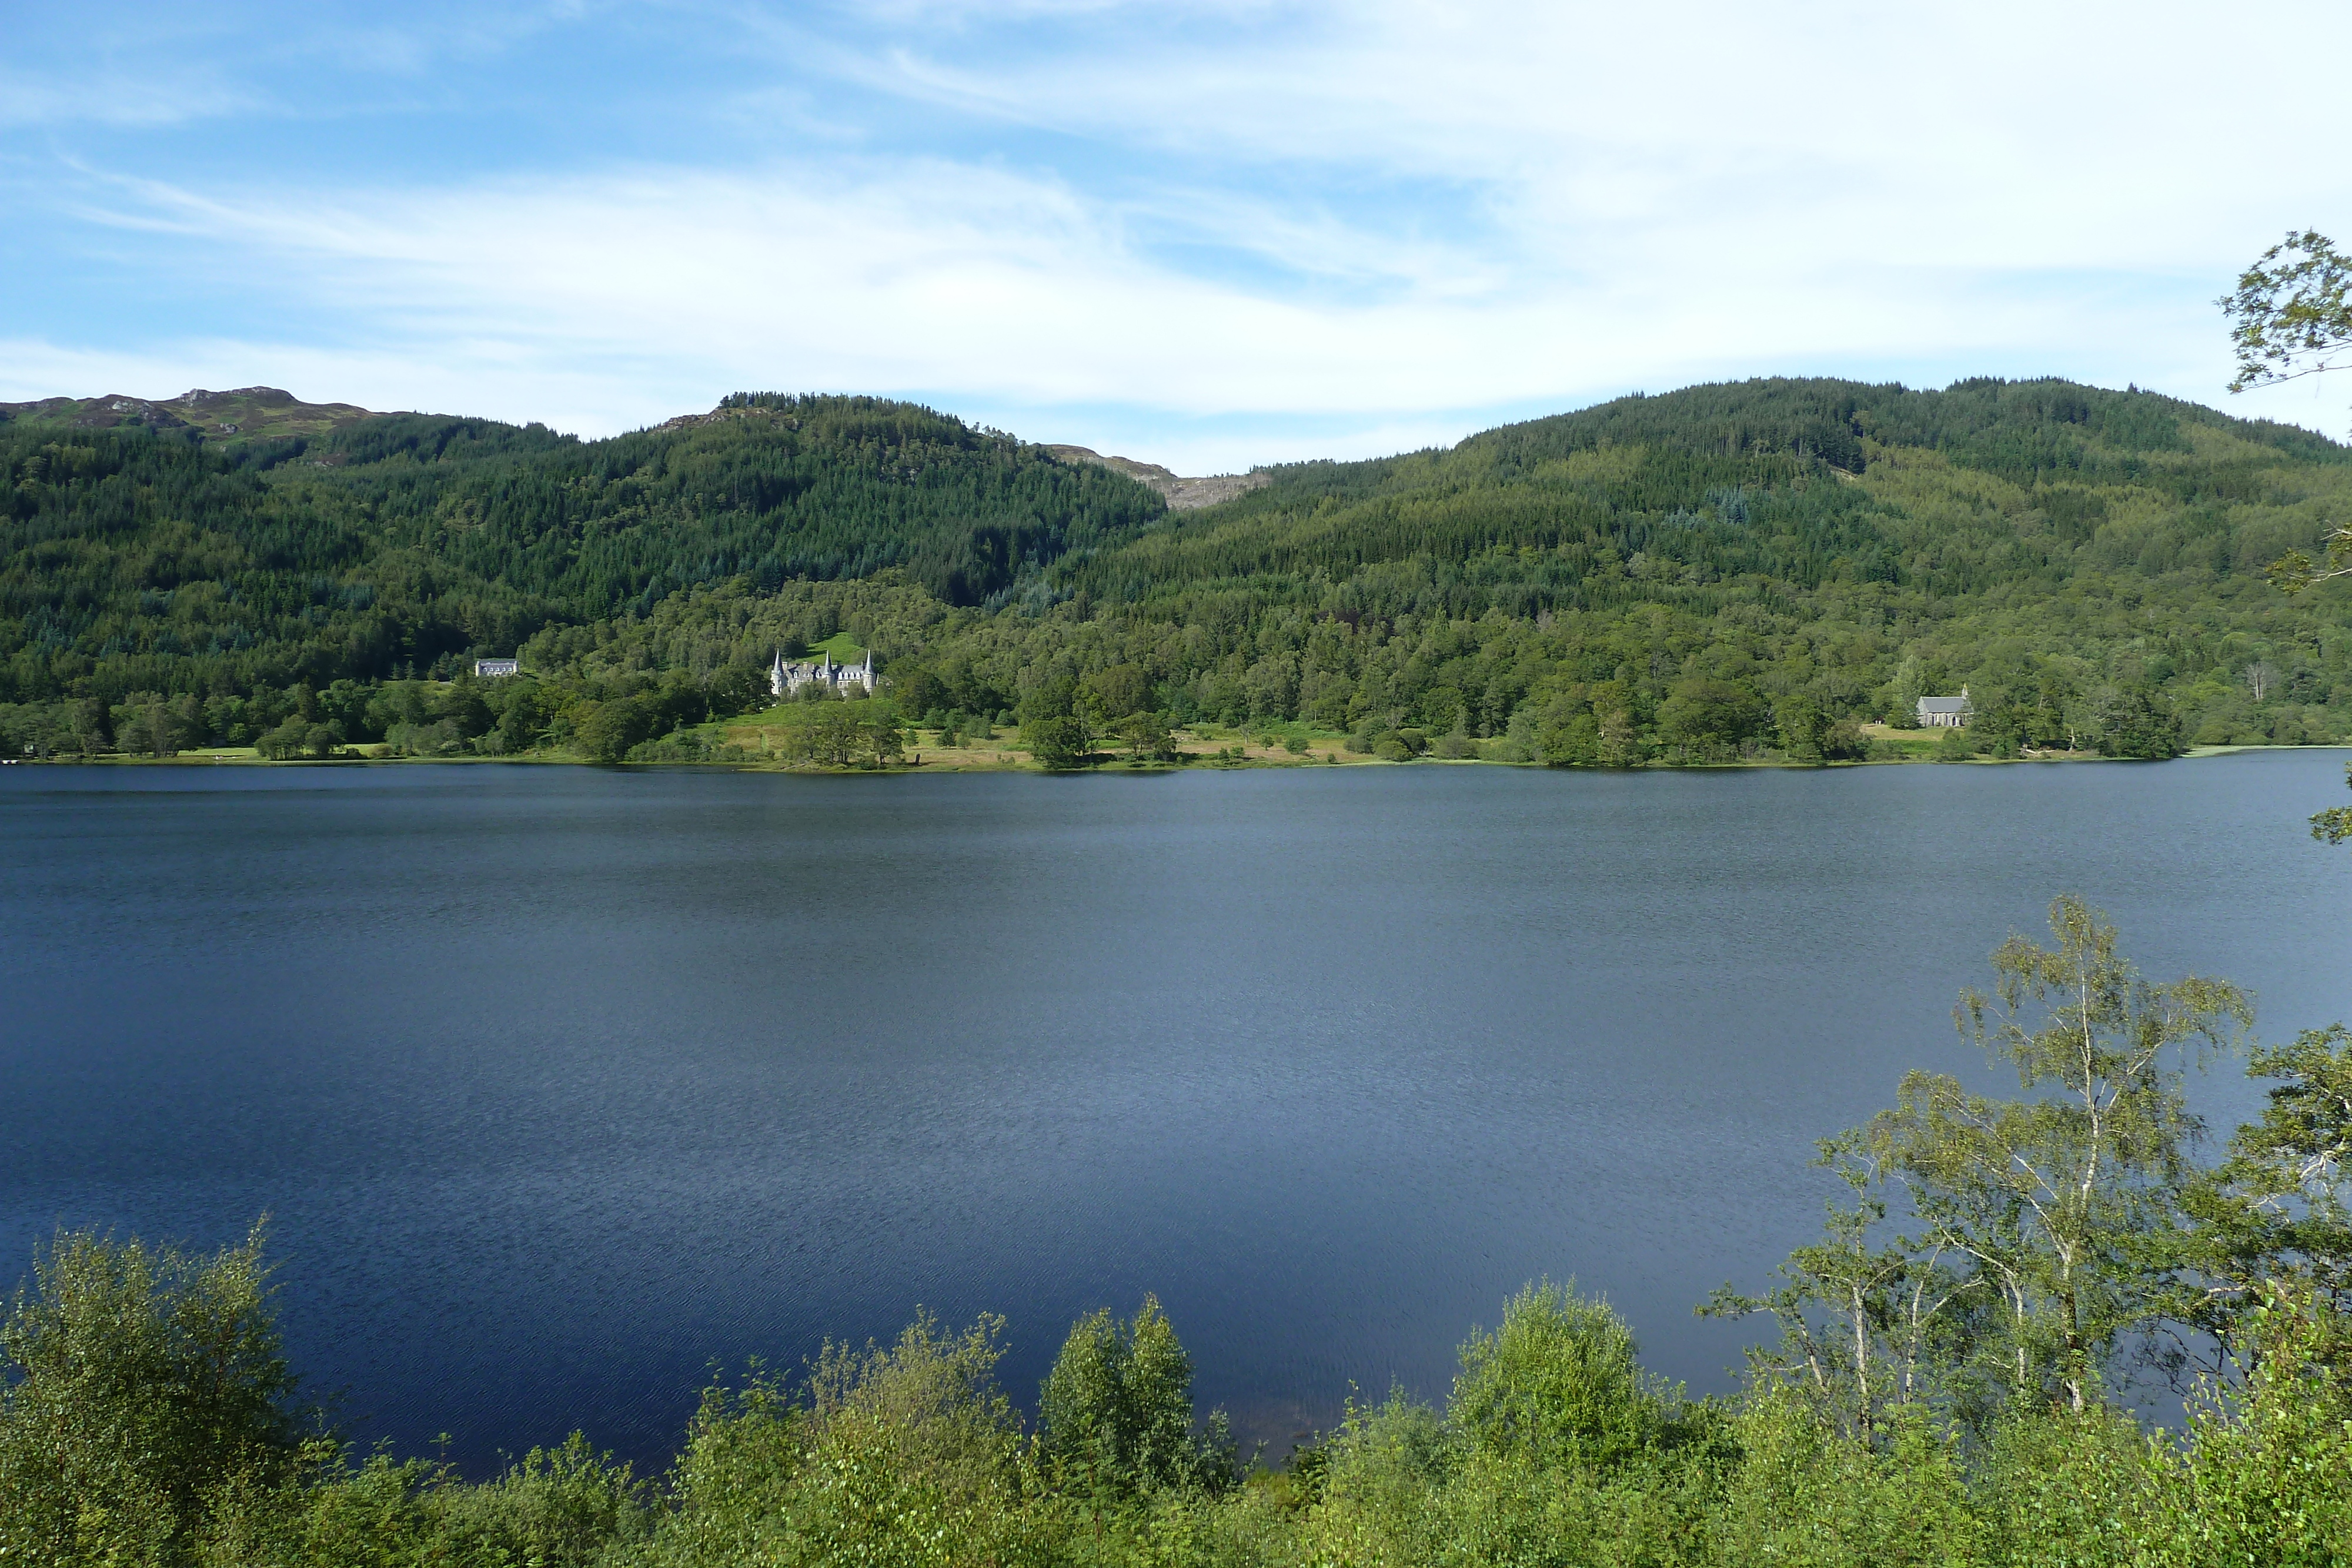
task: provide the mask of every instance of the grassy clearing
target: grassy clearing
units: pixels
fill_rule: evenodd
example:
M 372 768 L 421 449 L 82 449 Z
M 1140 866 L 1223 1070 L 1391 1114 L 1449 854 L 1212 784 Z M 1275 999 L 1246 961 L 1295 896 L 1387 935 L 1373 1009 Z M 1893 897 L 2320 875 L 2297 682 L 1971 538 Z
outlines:
M 1113 736 L 1098 737 L 1094 770 L 1162 770 L 1171 767 L 1396 765 L 1382 758 L 1347 750 L 1345 733 L 1296 723 L 1234 727 L 1203 723 L 1174 732 L 1181 760 L 1175 763 L 1132 760 Z M 807 726 L 832 705 L 784 702 L 759 713 L 713 720 L 676 733 L 699 738 L 714 751 L 732 746 L 741 757 L 709 759 L 725 765 L 832 771 L 788 758 L 785 731 Z M 1017 727 L 1005 727 L 985 741 L 963 737 L 956 747 L 944 745 L 939 730 L 908 727 L 906 762 L 885 771 L 1040 771 L 1020 740 Z M 565 763 L 583 760 L 575 754 L 545 748 L 496 757 L 398 758 L 383 742 L 361 742 L 343 747 L 331 760 Z M 1901 749 L 1901 758 L 1874 757 L 1873 761 L 1937 762 L 1944 730 L 1900 729 L 1874 723 L 1863 727 L 1871 740 Z M 268 763 L 254 747 L 209 746 L 186 749 L 169 758 L 110 756 L 89 759 L 114 763 L 167 762 L 257 765 Z M 2275 749 L 2352 750 L 2345 746 L 2286 747 L 2231 744 L 2191 747 L 2185 755 L 2193 758 Z M 2014 761 L 2101 761 L 2095 753 L 2031 753 Z M 1748 760 L 1711 765 L 1725 768 L 1811 765 Z M 862 720 L 880 699 L 864 699 L 845 706 Z M 1481 758 L 1444 758 L 1432 754 L 1413 759 L 1429 763 L 1491 761 Z M 2008 759 L 1976 756 L 1969 761 L 1986 763 Z M 303 758 L 281 765 L 310 764 L 322 759 Z M 1287 744 L 1296 737 L 1306 749 L 1293 752 Z
M 829 654 L 836 664 L 855 665 L 862 663 L 867 652 L 845 632 L 835 633 L 821 642 L 811 643 L 805 657 L 812 660 L 820 659 Z
M 1874 742 L 1885 742 L 1902 748 L 1905 760 L 1933 760 L 1945 730 L 1922 728 L 1899 728 L 1881 723 L 1871 723 L 1862 726 L 1863 734 Z
M 2261 743 L 2257 744 L 2228 744 L 2192 746 L 2183 755 L 2189 758 L 2212 757 L 2251 751 L 2317 749 L 2322 750 L 2352 750 L 2352 745 L 2338 744 L 2283 745 Z
M 1943 739 L 1955 732 L 1938 728 L 1899 728 L 1874 722 L 1862 727 L 1864 734 L 1874 743 L 1884 743 L 1901 748 L 1902 757 L 1891 760 L 1912 761 L 1952 761 L 1942 754 Z M 2028 750 L 2014 758 L 1981 755 L 1966 759 L 1979 762 L 2008 761 L 2085 761 L 2105 760 L 2095 751 Z M 2215 748 L 2192 748 L 2189 755 L 2199 755 Z M 1874 756 L 1873 760 L 1890 760 Z

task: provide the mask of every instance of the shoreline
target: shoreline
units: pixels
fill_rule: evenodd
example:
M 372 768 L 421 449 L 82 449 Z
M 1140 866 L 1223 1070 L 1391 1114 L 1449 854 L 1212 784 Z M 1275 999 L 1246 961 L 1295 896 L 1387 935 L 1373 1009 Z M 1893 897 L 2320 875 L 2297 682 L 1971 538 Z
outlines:
M 1187 752 L 1185 760 L 1140 762 L 1110 758 L 1080 768 L 1047 769 L 1030 760 L 918 762 L 875 768 L 842 768 L 730 760 L 666 760 L 601 762 L 581 757 L 536 753 L 431 757 L 362 755 L 280 759 L 261 758 L 252 748 L 210 748 L 158 758 L 112 754 L 0 759 L 0 766 L 50 766 L 310 768 L 425 765 L 565 767 L 629 769 L 700 770 L 822 777 L 973 774 L 1113 775 L 1330 768 L 1490 767 L 1579 772 L 1665 773 L 1760 770 L 1816 771 L 1879 767 L 2082 764 L 2193 760 L 2250 752 L 2352 751 L 2352 742 L 2331 744 L 2235 744 L 2193 747 L 2173 758 L 2108 758 L 2094 753 L 2050 753 L 2016 757 L 1852 758 L 1807 762 L 1769 758 L 1689 763 L 1647 762 L 1622 768 L 1492 758 L 1419 757 L 1397 761 L 1361 754 L 1224 756 L 1209 752 Z

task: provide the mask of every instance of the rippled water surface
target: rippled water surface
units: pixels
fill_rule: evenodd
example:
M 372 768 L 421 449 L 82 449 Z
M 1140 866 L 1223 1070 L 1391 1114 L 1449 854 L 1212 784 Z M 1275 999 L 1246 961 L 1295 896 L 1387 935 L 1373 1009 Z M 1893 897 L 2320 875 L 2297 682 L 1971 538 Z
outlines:
M 1819 1217 L 1811 1142 L 1886 1103 L 1906 1066 L 1967 1067 L 1948 1011 L 1996 942 L 2071 889 L 2108 907 L 2150 972 L 2219 972 L 2260 989 L 2268 1035 L 2349 1017 L 2343 936 L 2352 858 L 2311 842 L 2303 818 L 2343 798 L 2342 753 L 2298 752 L 2131 765 L 1604 775 L 1441 766 L 1132 777 L 805 778 L 520 767 L 0 768 L 0 1278 L 61 1223 L 218 1244 L 267 1210 L 285 1270 L 284 1317 L 296 1360 L 356 1429 L 479 1465 L 575 1427 L 643 1461 L 667 1456 L 710 1364 L 796 1364 L 826 1338 L 889 1336 L 920 1303 L 952 1321 L 990 1310 L 1009 1318 L 1008 1384 L 1031 1392 L 1074 1316 L 1157 1291 L 1198 1363 L 1200 1391 L 1278 1454 L 1355 1388 L 1443 1391 L 1456 1341 L 1524 1280 L 1573 1275 L 1633 1317 L 1652 1364 L 1700 1388 L 1727 1387 L 1742 1330 L 1690 1314 L 1717 1282 L 1754 1283 Z M 2218 1121 L 2251 1104 L 2242 1080 L 2200 1090 Z

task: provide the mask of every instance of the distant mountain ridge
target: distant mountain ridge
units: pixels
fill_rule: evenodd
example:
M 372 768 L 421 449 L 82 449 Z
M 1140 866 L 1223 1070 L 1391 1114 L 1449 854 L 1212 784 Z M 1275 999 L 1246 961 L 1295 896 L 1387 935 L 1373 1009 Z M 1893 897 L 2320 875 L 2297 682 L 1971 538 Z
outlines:
M 141 426 L 158 431 L 194 430 L 215 440 L 248 440 L 321 435 L 347 424 L 375 416 L 375 412 L 350 403 L 308 403 L 281 388 L 251 386 L 226 391 L 194 389 L 172 399 L 151 400 L 119 393 L 84 399 L 59 396 L 25 402 L 0 402 L 0 420 L 87 430 Z
M 1087 447 L 1066 444 L 1048 444 L 1044 449 L 1064 462 L 1084 462 L 1098 465 L 1150 486 L 1162 496 L 1171 510 L 1192 510 L 1218 504 L 1270 483 L 1272 475 L 1261 467 L 1244 474 L 1204 476 L 1180 476 L 1164 466 L 1119 456 L 1106 456 Z
M 387 413 L 348 402 L 308 403 L 284 389 L 258 385 L 223 391 L 195 388 L 171 399 L 148 399 L 117 392 L 87 399 L 58 395 L 29 402 L 0 402 L 0 423 L 12 421 L 83 430 L 142 427 L 158 431 L 194 431 L 213 441 L 244 441 L 322 435 L 351 423 Z M 1082 445 L 1047 444 L 1042 448 L 1065 463 L 1091 463 L 1142 483 L 1159 493 L 1171 510 L 1197 509 L 1234 498 L 1271 481 L 1268 471 L 1200 476 L 1180 476 L 1165 466 L 1121 456 L 1108 456 Z M 659 432 L 680 431 L 718 422 L 763 416 L 765 409 L 724 402 L 706 413 L 677 414 L 649 427 Z

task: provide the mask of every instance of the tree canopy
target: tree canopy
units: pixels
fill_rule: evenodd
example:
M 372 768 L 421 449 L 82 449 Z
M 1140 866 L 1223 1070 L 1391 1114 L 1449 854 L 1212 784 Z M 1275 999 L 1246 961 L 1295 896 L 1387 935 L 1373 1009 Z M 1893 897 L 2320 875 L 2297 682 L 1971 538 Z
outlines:
M 2323 437 L 2143 392 L 1982 379 L 1932 392 L 1837 381 L 1765 380 L 1627 398 L 1391 459 L 1279 465 L 1238 497 L 1181 513 L 1124 476 L 908 403 L 741 393 L 710 413 L 595 443 L 483 420 L 385 414 L 311 435 L 222 443 L 142 425 L 89 431 L 23 413 L 0 425 L 0 746 L 47 752 L 186 745 L 386 739 L 394 705 L 415 732 L 450 724 L 444 747 L 580 749 L 593 705 L 643 699 L 629 750 L 755 699 L 769 658 L 844 635 L 873 651 L 908 721 L 1072 717 L 1091 735 L 1120 736 L 1128 719 L 1304 724 L 1354 735 L 1357 747 L 1606 766 L 1772 755 L 1811 762 L 1865 754 L 1854 727 L 1968 686 L 1979 714 L 1969 749 L 2168 756 L 2190 744 L 2336 741 L 2352 734 L 2352 640 L 2339 583 L 2284 595 L 2263 573 L 2294 551 L 2322 552 L 2352 485 L 2352 453 Z M 539 693 L 516 717 L 508 689 L 440 714 L 473 656 L 518 655 Z M 1029 700 L 1042 690 L 1069 698 L 1050 716 Z

